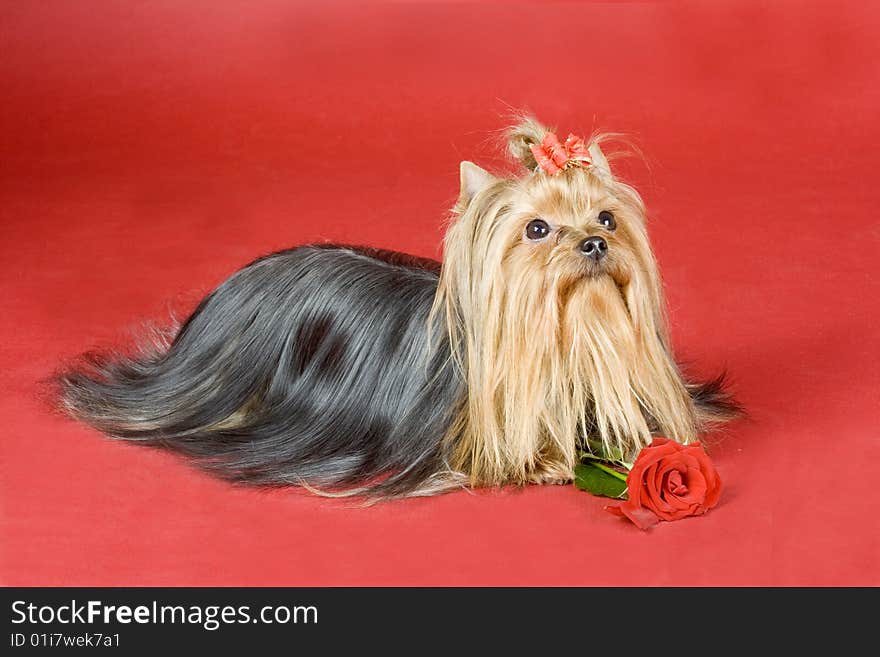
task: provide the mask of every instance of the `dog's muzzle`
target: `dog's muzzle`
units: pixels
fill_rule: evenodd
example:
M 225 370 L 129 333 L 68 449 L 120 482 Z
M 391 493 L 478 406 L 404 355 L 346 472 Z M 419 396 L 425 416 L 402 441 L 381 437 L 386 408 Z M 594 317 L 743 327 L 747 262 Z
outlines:
M 608 243 L 601 237 L 591 237 L 584 240 L 580 243 L 578 248 L 583 255 L 597 262 L 601 261 L 607 254 L 608 250 Z

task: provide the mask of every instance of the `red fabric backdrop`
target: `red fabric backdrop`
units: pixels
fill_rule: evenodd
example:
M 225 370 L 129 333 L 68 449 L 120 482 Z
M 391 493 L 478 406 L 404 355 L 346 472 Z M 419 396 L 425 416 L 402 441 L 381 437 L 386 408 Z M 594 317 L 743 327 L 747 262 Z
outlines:
M 6 2 L 0 9 L 0 269 L 2 276 L 0 363 L 0 582 L 15 585 L 257 585 L 880 584 L 877 508 L 880 272 L 877 166 L 880 10 L 869 3 L 448 3 L 126 2 L 84 0 L 70 3 Z M 602 511 L 604 502 L 565 486 L 455 494 L 359 509 L 292 490 L 267 493 L 231 487 L 202 475 L 167 454 L 110 442 L 93 431 L 47 412 L 37 382 L 84 348 L 117 343 L 144 319 L 167 319 L 254 256 L 309 240 L 342 240 L 438 256 L 445 211 L 456 196 L 459 159 L 502 164 L 493 142 L 508 109 L 525 107 L 566 133 L 603 129 L 629 133 L 645 152 L 648 167 L 631 160 L 622 170 L 643 191 L 668 292 L 675 346 L 703 374 L 727 367 L 752 418 L 712 438 L 714 459 L 728 487 L 721 505 L 704 518 L 663 524 L 646 534 Z

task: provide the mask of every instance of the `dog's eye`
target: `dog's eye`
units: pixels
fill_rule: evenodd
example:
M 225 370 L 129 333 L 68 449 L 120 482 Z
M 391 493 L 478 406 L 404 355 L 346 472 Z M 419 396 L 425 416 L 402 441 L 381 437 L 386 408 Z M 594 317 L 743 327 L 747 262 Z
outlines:
M 612 212 L 604 210 L 599 213 L 598 218 L 598 222 L 603 226 L 610 231 L 616 230 L 617 223 Z
M 531 240 L 539 240 L 545 238 L 550 232 L 550 226 L 544 221 L 540 219 L 534 219 L 527 224 L 525 233 L 527 238 Z

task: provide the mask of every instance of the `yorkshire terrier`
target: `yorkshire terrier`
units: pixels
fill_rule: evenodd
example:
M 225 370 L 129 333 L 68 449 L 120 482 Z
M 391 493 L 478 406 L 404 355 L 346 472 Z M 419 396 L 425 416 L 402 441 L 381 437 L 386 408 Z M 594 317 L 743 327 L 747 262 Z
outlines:
M 570 482 L 580 451 L 602 449 L 631 458 L 657 434 L 684 443 L 737 412 L 721 378 L 700 384 L 686 382 L 671 353 L 660 277 L 647 235 L 645 206 L 636 190 L 614 177 L 596 136 L 587 142 L 572 135 L 563 142 L 532 118 L 524 118 L 507 133 L 509 151 L 528 171 L 520 177 L 496 177 L 469 161 L 461 164 L 461 189 L 444 242 L 443 263 L 391 251 L 340 245 L 305 245 L 262 257 L 235 273 L 204 299 L 163 349 L 144 348 L 135 356 L 90 354 L 58 377 L 62 408 L 112 437 L 174 450 L 228 480 L 259 485 L 302 485 L 322 493 L 379 498 L 439 493 L 454 487 Z

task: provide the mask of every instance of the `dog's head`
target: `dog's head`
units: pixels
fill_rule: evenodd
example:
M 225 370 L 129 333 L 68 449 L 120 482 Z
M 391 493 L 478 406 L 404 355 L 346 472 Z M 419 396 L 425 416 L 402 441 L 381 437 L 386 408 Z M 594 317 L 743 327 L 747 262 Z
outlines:
M 667 347 L 662 290 L 657 267 L 648 239 L 644 204 L 635 189 L 616 179 L 596 137 L 586 142 L 572 136 L 563 143 L 534 119 L 525 119 L 508 132 L 508 149 L 526 169 L 525 175 L 498 177 L 467 161 L 461 164 L 461 191 L 445 241 L 443 269 L 435 313 L 444 313 L 454 353 L 468 381 L 468 414 L 476 445 L 488 442 L 487 471 L 535 467 L 543 449 L 571 457 L 592 437 L 629 455 L 649 441 L 652 428 L 684 441 L 694 435 L 693 408 Z
M 578 289 L 591 289 L 608 303 L 615 290 L 635 326 L 662 331 L 662 296 L 657 268 L 646 230 L 645 208 L 637 191 L 614 177 L 597 137 L 585 144 L 589 154 L 589 161 L 573 161 L 551 173 L 540 166 L 535 154 L 542 158 L 549 131 L 529 118 L 509 131 L 509 148 L 529 173 L 521 177 L 495 177 L 469 161 L 461 164 L 461 195 L 454 211 L 455 219 L 447 235 L 445 257 L 448 275 L 468 280 L 468 288 L 483 298 L 473 301 L 486 306 L 500 303 L 502 296 L 522 313 L 529 309 L 546 311 L 553 306 L 565 308 Z

